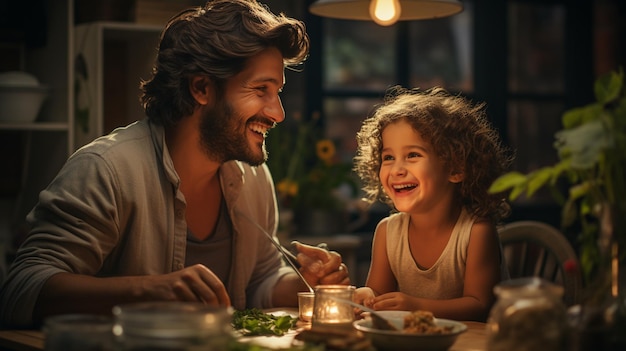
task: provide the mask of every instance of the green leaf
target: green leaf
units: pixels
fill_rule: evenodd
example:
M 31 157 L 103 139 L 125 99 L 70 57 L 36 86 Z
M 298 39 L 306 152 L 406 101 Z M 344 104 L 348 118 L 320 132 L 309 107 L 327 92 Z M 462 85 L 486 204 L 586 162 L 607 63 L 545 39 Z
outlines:
M 289 315 L 277 316 L 265 313 L 261 310 L 253 307 L 252 309 L 238 310 L 233 313 L 232 324 L 233 328 L 239 331 L 244 335 L 248 336 L 257 335 L 273 335 L 280 336 L 285 334 L 290 329 L 294 327 L 298 319 Z
M 587 181 L 580 184 L 576 184 L 571 186 L 569 190 L 569 195 L 570 199 L 575 200 L 589 194 L 592 184 Z
M 551 186 L 555 186 L 557 181 L 561 176 L 566 171 L 570 170 L 571 165 L 571 161 L 568 159 L 564 159 L 566 160 L 562 160 L 552 167 L 552 177 L 550 181 Z
M 563 227 L 568 227 L 575 223 L 578 218 L 578 214 L 577 209 L 575 202 L 570 199 L 568 199 L 563 206 L 561 213 L 561 222 Z
M 611 102 L 615 100 L 619 97 L 622 87 L 624 75 L 622 68 L 618 71 L 614 71 L 607 75 L 601 77 L 597 79 L 594 85 L 594 91 L 596 98 L 599 103 L 603 105 Z
M 590 121 L 598 119 L 598 115 L 602 112 L 603 108 L 601 104 L 597 103 L 593 103 L 585 106 L 573 108 L 564 112 L 562 118 L 563 130 L 568 130 L 577 127 L 586 123 Z
M 601 120 L 598 119 L 568 130 L 559 131 L 555 135 L 557 139 L 556 146 L 560 153 L 568 153 L 570 157 L 571 167 L 575 169 L 591 169 L 599 160 L 603 151 L 613 144 L 613 139 L 610 133 L 603 125 Z
M 552 179 L 553 171 L 552 167 L 544 167 L 532 173 L 529 177 L 527 188 L 526 196 L 531 197 L 534 193 L 545 185 L 548 181 Z
M 583 271 L 583 275 L 587 277 L 591 274 L 595 265 L 597 253 L 594 246 L 586 245 L 581 248 L 580 257 L 580 261 Z
M 527 176 L 519 172 L 513 171 L 515 172 L 510 172 L 503 175 L 496 179 L 492 184 L 489 189 L 489 193 L 499 193 L 518 186 L 525 183 L 527 180 Z
M 525 183 L 523 184 L 519 184 L 519 185 L 514 187 L 509 195 L 509 200 L 512 201 L 516 199 L 523 193 L 526 188 L 526 184 Z
M 584 216 L 593 215 L 593 213 L 594 213 L 592 204 L 588 201 L 588 198 L 583 198 L 583 199 L 580 203 L 579 210 L 579 214 L 580 216 Z

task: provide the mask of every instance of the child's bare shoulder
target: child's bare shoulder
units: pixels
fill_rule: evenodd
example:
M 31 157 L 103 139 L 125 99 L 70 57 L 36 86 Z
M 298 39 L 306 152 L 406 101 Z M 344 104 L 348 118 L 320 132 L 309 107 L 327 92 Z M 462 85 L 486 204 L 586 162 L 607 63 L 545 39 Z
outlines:
M 490 221 L 486 219 L 482 220 L 476 220 L 473 224 L 470 233 L 470 241 L 474 241 L 478 240 L 485 241 L 485 240 L 492 241 L 497 238 L 498 234 L 496 226 Z

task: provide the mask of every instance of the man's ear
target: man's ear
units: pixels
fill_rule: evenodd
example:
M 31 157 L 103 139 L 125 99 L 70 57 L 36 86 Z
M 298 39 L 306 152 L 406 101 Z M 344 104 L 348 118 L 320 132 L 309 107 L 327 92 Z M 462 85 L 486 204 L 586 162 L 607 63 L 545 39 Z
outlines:
M 213 95 L 213 85 L 211 80 L 207 76 L 201 75 L 195 75 L 190 78 L 189 83 L 189 89 L 191 94 L 198 104 L 202 105 L 206 105 L 210 103 Z

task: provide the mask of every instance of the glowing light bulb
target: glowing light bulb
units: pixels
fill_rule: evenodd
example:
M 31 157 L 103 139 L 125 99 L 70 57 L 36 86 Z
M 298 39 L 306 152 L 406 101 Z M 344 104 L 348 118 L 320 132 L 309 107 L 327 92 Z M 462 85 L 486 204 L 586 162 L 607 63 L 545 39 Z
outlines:
M 401 9 L 400 5 L 399 0 L 371 0 L 369 10 L 371 18 L 378 24 L 384 26 L 389 26 L 395 23 L 399 18 L 401 13 Z

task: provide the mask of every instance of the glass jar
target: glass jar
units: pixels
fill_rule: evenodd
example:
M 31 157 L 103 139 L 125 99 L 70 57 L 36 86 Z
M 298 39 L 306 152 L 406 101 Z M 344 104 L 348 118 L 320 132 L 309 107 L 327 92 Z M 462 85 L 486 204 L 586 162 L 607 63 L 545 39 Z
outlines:
M 48 317 L 44 320 L 43 331 L 45 336 L 44 351 L 114 351 L 114 341 L 112 332 L 113 320 L 110 316 L 85 314 L 65 314 Z
M 355 290 L 355 286 L 339 285 L 319 285 L 314 288 L 314 301 L 312 321 L 313 327 L 327 327 L 352 328 L 352 324 L 355 316 L 353 306 L 344 301 L 351 301 Z
M 124 305 L 114 307 L 113 312 L 115 319 L 113 330 L 119 349 L 125 351 L 155 350 L 186 351 L 203 350 L 201 351 L 224 350 L 232 337 L 232 308 L 206 306 L 198 303 L 174 302 L 150 302 Z
M 545 350 L 558 351 L 566 349 L 568 337 L 568 333 L 566 309 L 562 301 L 563 287 L 536 277 L 514 279 L 504 282 L 496 286 L 494 291 L 497 296 L 497 300 L 490 312 L 487 322 L 487 351 L 510 351 Z

